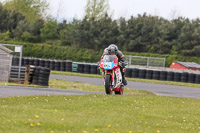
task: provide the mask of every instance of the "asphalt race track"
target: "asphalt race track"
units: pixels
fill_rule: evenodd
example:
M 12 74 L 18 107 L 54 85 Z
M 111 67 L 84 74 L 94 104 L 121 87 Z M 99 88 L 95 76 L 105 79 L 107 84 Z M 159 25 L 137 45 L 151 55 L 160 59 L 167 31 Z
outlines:
M 179 86 L 171 85 L 158 84 L 152 83 L 138 82 L 128 81 L 128 85 L 126 87 L 133 89 L 140 89 L 149 91 L 161 96 L 169 96 L 178 97 L 195 98 L 200 98 L 200 88 L 190 87 Z M 79 82 L 92 84 L 97 85 L 103 85 L 103 79 L 97 78 L 80 77 L 76 76 L 57 75 L 56 75 L 51 75 L 50 78 L 53 79 L 60 79 L 70 81 L 75 81 Z
M 10 86 L 0 85 L 0 97 L 17 96 L 25 96 L 42 95 L 78 95 L 95 94 L 105 94 L 101 92 L 95 92 L 83 91 L 67 90 L 62 89 L 46 88 L 30 87 L 14 86 Z
M 161 96 L 184 97 L 189 98 L 200 98 L 200 88 L 190 87 L 179 86 L 150 83 L 138 82 L 128 81 L 128 85 L 126 87 L 133 89 L 140 89 L 149 91 Z M 102 92 L 77 91 L 75 90 L 69 90 L 50 88 L 28 87 L 16 86 L 12 86 L 0 85 L 0 97 L 17 96 L 24 96 L 43 95 L 77 95 L 96 94 L 106 94 Z M 76 76 L 56 75 L 51 75 L 50 78 L 53 79 L 59 79 L 78 82 L 91 84 L 98 85 L 103 85 L 103 79 L 98 78 L 80 77 Z

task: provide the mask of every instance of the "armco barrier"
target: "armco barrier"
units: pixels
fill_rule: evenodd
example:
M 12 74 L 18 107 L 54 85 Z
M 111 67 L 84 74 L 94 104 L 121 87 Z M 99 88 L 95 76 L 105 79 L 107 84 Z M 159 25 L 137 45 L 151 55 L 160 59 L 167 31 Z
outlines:
M 127 67 L 126 69 L 125 76 L 131 78 L 153 79 L 155 80 L 172 81 L 189 83 L 195 83 L 200 84 L 200 74 L 196 74 L 187 72 L 165 71 L 152 70 L 135 68 Z M 28 58 L 22 58 L 22 66 L 24 66 L 32 64 L 35 66 L 38 66 L 48 68 L 51 70 L 62 71 L 75 72 L 79 73 L 94 74 L 100 74 L 100 70 L 98 65 L 96 64 L 82 63 L 69 61 L 51 60 L 40 59 Z M 13 57 L 13 60 L 12 65 L 14 66 L 18 66 L 19 64 L 19 58 L 15 57 Z M 37 81 L 35 77 L 34 83 L 35 82 Z M 13 75 L 14 73 L 12 69 L 12 71 Z

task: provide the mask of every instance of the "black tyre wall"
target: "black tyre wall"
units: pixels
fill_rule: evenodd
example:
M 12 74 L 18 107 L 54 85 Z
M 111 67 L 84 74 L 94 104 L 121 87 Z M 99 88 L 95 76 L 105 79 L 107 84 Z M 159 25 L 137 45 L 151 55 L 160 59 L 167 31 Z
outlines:
M 152 79 L 159 80 L 160 78 L 160 71 L 155 71 L 157 70 L 153 71 L 153 74 Z
M 200 84 L 200 74 L 196 74 L 195 79 L 195 83 Z
M 91 65 L 89 64 L 84 64 L 84 73 L 90 74 Z
M 170 71 L 168 71 L 167 74 L 167 81 L 174 81 L 174 72 Z
M 139 78 L 139 69 L 137 68 L 133 68 L 131 73 L 131 77 L 134 78 Z
M 128 77 L 132 77 L 132 68 L 126 68 L 125 76 Z
M 181 73 L 179 72 L 175 72 L 174 75 L 174 81 L 179 82 L 181 81 Z
M 187 72 L 183 72 L 181 75 L 181 82 L 188 82 L 188 73 Z
M 93 74 L 97 74 L 97 71 L 98 65 L 91 65 L 90 73 Z
M 161 71 L 160 74 L 160 80 L 165 80 L 163 81 L 167 80 L 167 71 Z
M 145 78 L 148 79 L 152 79 L 153 75 L 153 70 L 146 70 L 146 74 Z
M 193 73 L 189 73 L 188 78 L 188 82 L 191 83 L 195 83 L 195 79 L 196 75 Z
M 71 61 L 66 61 L 66 66 L 65 71 L 70 72 L 72 72 L 73 66 L 73 62 Z
M 139 69 L 139 76 L 137 77 L 142 78 L 144 79 L 146 74 L 146 69 Z
M 77 72 L 79 73 L 83 73 L 84 71 L 84 64 L 78 64 L 78 67 Z

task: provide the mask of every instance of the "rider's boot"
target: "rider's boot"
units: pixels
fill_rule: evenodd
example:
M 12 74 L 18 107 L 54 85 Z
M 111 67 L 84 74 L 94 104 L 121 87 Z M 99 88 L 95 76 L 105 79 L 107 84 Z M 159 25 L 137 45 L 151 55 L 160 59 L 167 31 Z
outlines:
M 122 81 L 125 86 L 127 85 L 127 80 L 126 82 L 125 77 L 122 77 Z
M 125 71 L 122 71 L 122 83 L 126 86 L 127 85 L 127 81 L 125 79 Z

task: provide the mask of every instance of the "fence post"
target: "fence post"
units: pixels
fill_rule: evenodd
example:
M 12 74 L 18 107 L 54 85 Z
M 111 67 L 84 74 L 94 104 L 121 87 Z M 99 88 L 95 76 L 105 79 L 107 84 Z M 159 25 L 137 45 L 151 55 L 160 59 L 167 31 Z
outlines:
M 25 78 L 24 86 L 25 85 L 29 85 L 29 81 L 30 69 L 30 65 L 26 65 Z

